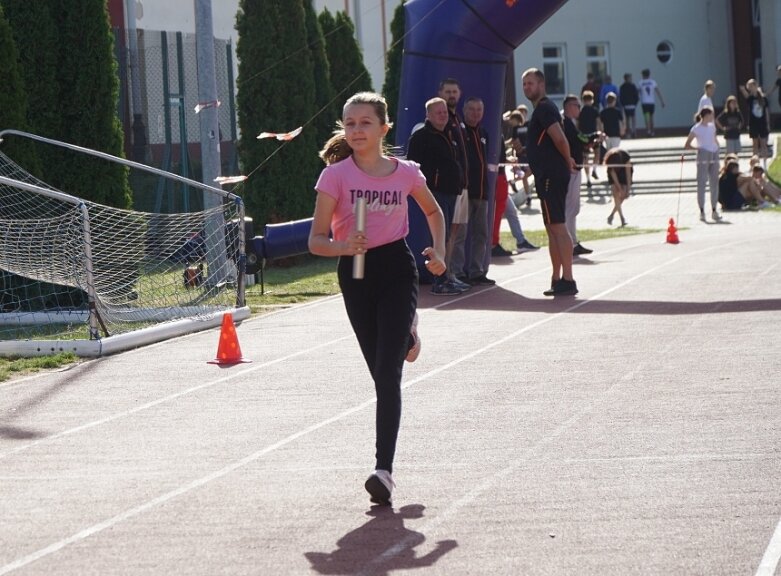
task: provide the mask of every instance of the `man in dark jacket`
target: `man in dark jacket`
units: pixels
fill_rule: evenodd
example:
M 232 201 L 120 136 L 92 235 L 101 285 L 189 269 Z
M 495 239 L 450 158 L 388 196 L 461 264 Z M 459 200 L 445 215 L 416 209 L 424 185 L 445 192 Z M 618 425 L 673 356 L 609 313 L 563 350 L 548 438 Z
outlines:
M 456 199 L 463 187 L 462 170 L 457 158 L 456 149 L 444 130 L 449 120 L 447 104 L 442 98 L 436 97 L 426 102 L 426 120 L 424 125 L 410 136 L 407 148 L 407 158 L 418 163 L 430 189 L 441 208 L 444 216 L 446 237 L 449 239 Z M 462 293 L 463 289 L 458 287 L 444 275 L 435 278 L 431 294 L 442 295 L 453 295 Z M 446 257 L 446 266 L 450 269 L 450 253 Z
M 480 125 L 484 112 L 484 103 L 480 98 L 472 97 L 466 100 L 463 109 L 465 125 L 465 144 L 468 166 L 468 226 L 460 226 L 454 234 L 452 265 L 456 275 L 463 275 L 463 280 L 472 285 L 494 285 L 495 281 L 486 277 L 487 266 L 485 262 L 488 243 L 488 168 L 486 155 L 488 138 L 488 132 Z M 466 254 L 467 230 L 469 234 L 469 258 L 467 263 Z

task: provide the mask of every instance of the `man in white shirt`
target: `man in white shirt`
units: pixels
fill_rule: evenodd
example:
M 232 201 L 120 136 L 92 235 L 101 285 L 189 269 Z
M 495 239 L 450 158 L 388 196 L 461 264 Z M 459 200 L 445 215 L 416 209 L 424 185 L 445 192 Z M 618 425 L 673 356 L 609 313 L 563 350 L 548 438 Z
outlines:
M 698 114 L 702 109 L 706 107 L 715 110 L 712 99 L 713 95 L 715 92 L 715 82 L 712 80 L 707 80 L 704 85 L 704 92 L 699 101 L 697 109 Z
M 642 70 L 642 78 L 638 83 L 638 87 L 640 94 L 640 101 L 646 126 L 646 131 L 648 136 L 654 136 L 654 122 L 653 118 L 655 110 L 655 99 L 658 95 L 662 107 L 665 108 L 665 102 L 657 83 L 651 78 L 649 68 Z

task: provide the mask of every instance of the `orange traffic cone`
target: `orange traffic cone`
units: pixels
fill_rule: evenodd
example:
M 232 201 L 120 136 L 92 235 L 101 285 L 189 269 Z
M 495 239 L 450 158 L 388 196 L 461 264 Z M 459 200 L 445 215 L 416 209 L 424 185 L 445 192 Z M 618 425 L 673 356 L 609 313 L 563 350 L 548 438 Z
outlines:
M 666 241 L 668 243 L 675 244 L 679 244 L 679 239 L 677 233 L 677 229 L 675 226 L 674 219 L 670 217 L 667 236 Z
M 231 313 L 225 313 L 223 318 L 216 360 L 207 362 L 214 364 L 233 364 L 238 363 L 251 362 L 251 360 L 243 359 Z

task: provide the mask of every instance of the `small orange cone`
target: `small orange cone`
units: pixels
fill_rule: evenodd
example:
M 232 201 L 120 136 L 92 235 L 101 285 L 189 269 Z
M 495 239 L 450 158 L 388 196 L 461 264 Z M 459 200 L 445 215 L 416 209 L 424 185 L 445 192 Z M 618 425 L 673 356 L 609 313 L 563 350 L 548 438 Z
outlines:
M 670 217 L 667 236 L 666 241 L 668 243 L 675 244 L 679 244 L 679 239 L 677 233 L 677 229 L 675 226 L 674 219 Z
M 243 359 L 231 313 L 225 313 L 223 318 L 217 354 L 217 358 L 206 363 L 223 365 L 224 364 L 233 364 L 238 363 L 251 362 L 251 360 Z

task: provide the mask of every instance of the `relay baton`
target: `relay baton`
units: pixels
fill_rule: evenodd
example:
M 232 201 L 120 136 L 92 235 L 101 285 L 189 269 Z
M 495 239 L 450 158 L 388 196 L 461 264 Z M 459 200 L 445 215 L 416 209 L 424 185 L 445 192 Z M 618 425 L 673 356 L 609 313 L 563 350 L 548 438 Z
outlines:
M 361 197 L 356 199 L 355 210 L 355 218 L 356 222 L 355 231 L 361 233 L 365 233 L 366 225 L 366 217 L 367 205 L 366 198 Z M 353 256 L 353 270 L 352 275 L 354 279 L 364 279 L 365 258 L 365 254 L 357 254 Z

